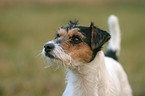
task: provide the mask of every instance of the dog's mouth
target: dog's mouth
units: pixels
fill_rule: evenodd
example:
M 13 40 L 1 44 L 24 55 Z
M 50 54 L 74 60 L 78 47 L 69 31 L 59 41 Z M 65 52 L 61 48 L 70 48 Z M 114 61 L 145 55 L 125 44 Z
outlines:
M 55 56 L 54 57 L 51 53 L 47 52 L 46 51 L 45 56 L 46 56 L 50 58 L 50 59 L 54 59 L 62 61 L 60 59 Z
M 46 52 L 45 55 L 50 58 L 53 59 L 55 59 L 55 57 L 51 54 L 48 52 Z

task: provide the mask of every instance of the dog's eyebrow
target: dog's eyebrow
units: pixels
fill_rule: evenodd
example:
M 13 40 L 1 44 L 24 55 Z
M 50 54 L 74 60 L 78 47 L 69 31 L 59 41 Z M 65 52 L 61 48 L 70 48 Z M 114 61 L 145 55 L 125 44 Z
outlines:
M 59 34 L 59 36 L 62 36 L 67 33 L 66 29 L 63 29 L 61 28 L 57 30 L 57 34 Z
M 81 29 L 77 28 L 73 28 L 75 29 L 72 29 L 68 31 L 68 35 L 71 37 L 74 35 L 76 35 L 83 39 L 86 38 L 81 32 L 78 31 Z

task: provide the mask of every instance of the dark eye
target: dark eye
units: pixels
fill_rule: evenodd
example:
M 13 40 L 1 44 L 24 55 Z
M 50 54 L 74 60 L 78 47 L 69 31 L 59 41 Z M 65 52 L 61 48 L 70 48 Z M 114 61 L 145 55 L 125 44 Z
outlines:
M 73 40 L 71 42 L 75 44 L 78 44 L 83 41 L 77 36 L 73 36 L 71 40 Z

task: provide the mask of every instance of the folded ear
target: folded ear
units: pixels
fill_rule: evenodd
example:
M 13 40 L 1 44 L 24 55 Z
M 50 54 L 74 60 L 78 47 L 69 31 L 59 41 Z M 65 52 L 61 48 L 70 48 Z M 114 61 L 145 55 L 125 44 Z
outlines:
M 92 31 L 91 38 L 91 46 L 93 50 L 100 47 L 105 43 L 111 38 L 110 34 L 105 31 L 98 28 L 94 26 L 93 22 L 92 21 L 90 27 Z

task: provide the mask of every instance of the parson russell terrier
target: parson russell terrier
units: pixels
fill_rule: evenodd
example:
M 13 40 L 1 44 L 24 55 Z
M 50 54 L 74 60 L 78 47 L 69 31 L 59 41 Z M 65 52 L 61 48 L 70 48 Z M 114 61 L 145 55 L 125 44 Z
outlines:
M 111 36 L 105 31 L 96 27 L 93 23 L 88 27 L 83 26 L 79 25 L 75 22 L 70 21 L 70 23 L 62 27 L 57 30 L 56 38 L 53 40 L 45 44 L 43 49 L 42 54 L 45 58 L 48 64 L 52 65 L 56 65 L 64 68 L 67 72 L 66 81 L 67 79 L 67 85 L 65 90 L 63 94 L 63 96 L 132 96 L 132 91 L 128 82 L 127 76 L 124 70 L 118 61 L 118 58 L 120 50 L 120 30 L 117 17 L 113 15 L 111 15 L 108 20 L 109 26 L 109 28 Z M 106 56 L 104 56 L 104 54 L 102 50 L 102 46 L 110 39 L 109 44 L 107 50 Z M 111 39 L 109 38 L 112 37 Z

